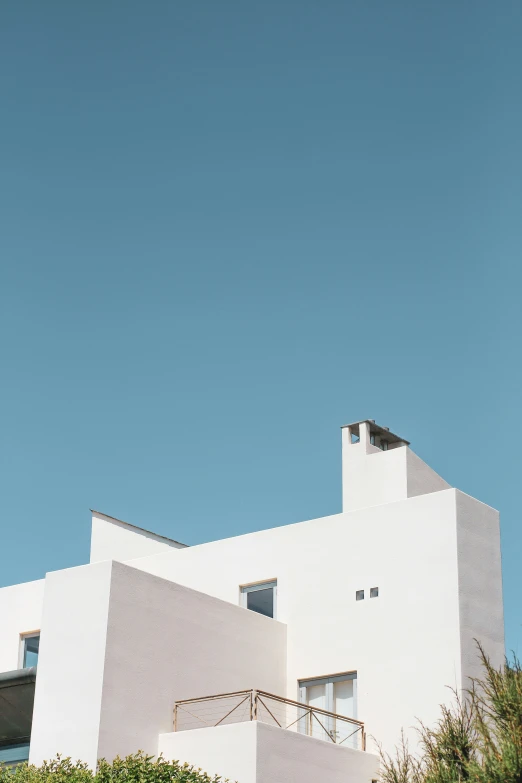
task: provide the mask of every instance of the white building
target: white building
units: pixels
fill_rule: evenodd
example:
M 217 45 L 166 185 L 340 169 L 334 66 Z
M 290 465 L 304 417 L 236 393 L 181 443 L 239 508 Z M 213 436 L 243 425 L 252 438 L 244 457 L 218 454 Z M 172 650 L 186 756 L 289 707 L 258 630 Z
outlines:
M 502 663 L 504 651 L 499 520 L 497 511 L 451 487 L 412 451 L 407 442 L 369 420 L 342 427 L 343 509 L 341 514 L 190 547 L 93 511 L 90 564 L 47 574 L 46 579 L 0 589 L 0 696 L 0 757 L 14 761 L 25 756 L 36 764 L 59 753 L 94 764 L 98 758 L 144 751 L 186 761 L 242 783 L 279 783 L 316 781 L 368 783 L 379 776 L 375 740 L 391 751 L 403 727 L 413 740 L 416 717 L 427 723 L 437 720 L 440 704 L 452 698 L 447 686 L 460 690 L 479 669 L 474 639 L 480 640 L 496 665 Z

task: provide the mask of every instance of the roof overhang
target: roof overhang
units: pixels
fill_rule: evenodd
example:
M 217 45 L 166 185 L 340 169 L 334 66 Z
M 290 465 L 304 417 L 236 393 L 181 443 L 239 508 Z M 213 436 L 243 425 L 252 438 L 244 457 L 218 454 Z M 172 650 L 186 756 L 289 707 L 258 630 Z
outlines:
M 356 435 L 359 436 L 359 425 L 365 423 L 369 424 L 370 435 L 378 435 L 381 439 L 389 443 L 402 443 L 408 446 L 410 442 L 403 438 L 393 433 L 388 429 L 377 424 L 372 420 L 364 420 L 341 426 L 341 429 L 348 428 Z
M 36 667 L 0 673 L 0 742 L 30 737 L 31 731 L 34 699 L 36 675 Z

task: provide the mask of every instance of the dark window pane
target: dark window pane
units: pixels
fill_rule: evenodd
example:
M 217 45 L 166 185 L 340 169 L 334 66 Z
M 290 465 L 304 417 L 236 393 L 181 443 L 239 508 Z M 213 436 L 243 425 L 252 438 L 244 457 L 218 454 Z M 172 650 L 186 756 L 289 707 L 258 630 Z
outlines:
M 24 650 L 24 656 L 23 667 L 26 668 L 36 666 L 38 661 L 39 646 L 40 636 L 35 636 L 33 637 L 29 637 L 25 639 Z
M 371 598 L 376 597 L 378 597 L 379 593 L 379 589 L 378 587 L 374 587 L 370 589 L 370 596 Z
M 19 742 L 15 744 L 0 744 L 0 767 L 4 764 L 8 766 L 18 764 L 28 760 L 29 756 L 29 744 L 27 743 L 20 744 Z
M 247 593 L 247 608 L 263 615 L 273 618 L 274 612 L 274 592 L 272 587 L 251 591 Z
M 364 590 L 359 590 L 357 591 L 356 592 L 356 599 L 357 601 L 365 599 L 364 598 Z

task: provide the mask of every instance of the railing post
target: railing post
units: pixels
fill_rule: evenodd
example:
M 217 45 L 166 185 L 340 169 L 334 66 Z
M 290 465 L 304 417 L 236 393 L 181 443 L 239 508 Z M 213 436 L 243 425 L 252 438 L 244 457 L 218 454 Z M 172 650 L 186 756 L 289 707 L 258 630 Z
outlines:
M 252 690 L 252 716 L 251 720 L 257 720 L 258 712 L 258 694 L 257 690 Z
M 174 732 L 178 731 L 177 730 L 177 703 L 175 703 L 174 708 Z

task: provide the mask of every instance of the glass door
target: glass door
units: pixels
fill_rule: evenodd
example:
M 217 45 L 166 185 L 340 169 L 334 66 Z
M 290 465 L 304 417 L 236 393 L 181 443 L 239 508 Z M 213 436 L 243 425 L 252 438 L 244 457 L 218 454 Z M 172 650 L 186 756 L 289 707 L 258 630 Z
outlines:
M 332 682 L 333 690 L 333 713 L 351 718 L 355 718 L 354 686 L 356 682 L 355 678 L 347 680 L 340 680 Z M 347 722 L 333 719 L 335 736 L 336 741 L 350 747 L 357 747 L 357 734 L 355 725 L 350 724 Z
M 306 689 L 306 702 L 308 706 L 315 707 L 323 710 L 327 709 L 327 703 L 326 684 L 309 685 Z M 329 724 L 329 719 L 320 713 L 311 713 L 309 717 L 310 725 L 310 735 L 322 739 L 329 739 L 327 733 L 330 729 Z
M 310 680 L 299 681 L 299 701 L 310 707 L 314 707 L 349 718 L 356 718 L 356 693 L 357 675 L 354 671 L 343 675 L 338 675 Z M 310 734 L 315 737 L 332 741 L 350 747 L 358 747 L 357 729 L 355 724 L 318 713 L 312 712 L 306 718 L 306 728 L 305 732 L 305 718 L 299 721 L 299 731 Z

